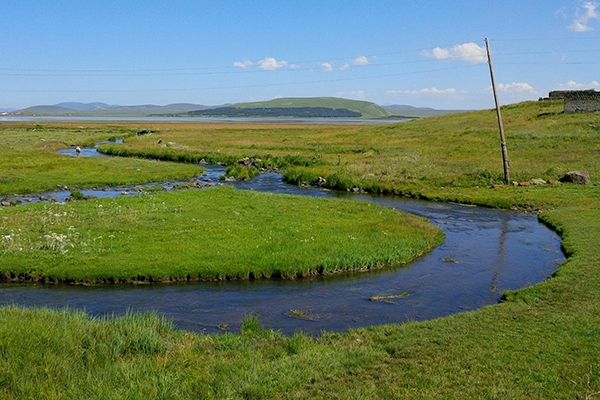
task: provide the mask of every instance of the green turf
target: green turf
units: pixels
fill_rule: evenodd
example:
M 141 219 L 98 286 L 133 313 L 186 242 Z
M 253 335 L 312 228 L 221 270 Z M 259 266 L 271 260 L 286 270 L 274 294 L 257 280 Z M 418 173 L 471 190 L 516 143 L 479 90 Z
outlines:
M 0 199 L 7 195 L 33 193 L 57 190 L 57 185 L 63 186 L 84 188 L 127 185 L 148 182 L 160 182 L 172 179 L 185 179 L 200 175 L 203 169 L 199 166 L 170 163 L 149 162 L 148 160 L 130 159 L 74 157 L 58 154 L 56 150 L 69 148 L 77 145 L 92 146 L 97 142 L 103 140 L 128 137 L 135 135 L 136 129 L 133 125 L 127 126 L 114 126 L 110 124 L 96 125 L 87 123 L 85 128 L 78 123 L 46 123 L 42 124 L 1 122 L 0 127 Z
M 158 317 L 130 315 L 120 319 L 91 320 L 80 312 L 39 310 L 5 307 L 0 310 L 0 392 L 7 398 L 280 398 L 549 399 L 600 399 L 600 258 L 599 113 L 569 115 L 560 113 L 562 102 L 541 101 L 508 106 L 503 109 L 513 180 L 524 181 L 534 178 L 556 179 L 571 170 L 588 169 L 593 183 L 587 187 L 566 184 L 492 189 L 490 184 L 501 183 L 502 164 L 494 111 L 490 110 L 446 116 L 390 126 L 263 126 L 197 125 L 165 126 L 156 137 L 128 141 L 131 149 L 156 147 L 158 137 L 202 154 L 242 156 L 309 161 L 305 164 L 288 162 L 286 173 L 300 181 L 322 176 L 332 183 L 337 176 L 344 186 L 416 195 L 420 197 L 534 211 L 545 210 L 539 217 L 559 232 L 568 260 L 551 278 L 530 288 L 504 294 L 507 302 L 436 320 L 358 329 L 342 334 L 324 334 L 314 339 L 300 334 L 289 337 L 261 328 L 255 317 L 245 320 L 243 334 L 199 335 L 175 331 Z
M 443 241 L 443 234 L 424 219 L 373 204 L 236 190 L 228 186 L 203 190 L 191 190 L 61 204 L 40 204 L 0 209 L 0 272 L 18 279 L 36 279 L 63 281 L 206 280 L 244 279 L 277 276 L 284 278 L 388 267 L 407 263 Z

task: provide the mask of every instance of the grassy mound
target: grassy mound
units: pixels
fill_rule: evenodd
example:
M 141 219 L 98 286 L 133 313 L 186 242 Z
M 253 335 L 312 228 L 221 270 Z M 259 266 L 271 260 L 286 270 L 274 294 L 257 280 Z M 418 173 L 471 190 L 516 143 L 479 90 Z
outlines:
M 149 194 L 134 197 L 60 204 L 38 204 L 22 207 L 0 209 L 0 272 L 10 279 L 29 279 L 51 281 L 106 281 L 110 282 L 178 280 L 214 280 L 277 277 L 285 278 L 375 268 L 406 263 L 442 242 L 443 233 L 423 219 L 394 210 L 370 204 L 359 204 L 355 202 L 268 194 L 221 187 L 216 189 Z
M 286 108 L 311 107 L 323 107 L 335 109 L 345 109 L 357 112 L 361 114 L 362 118 L 385 118 L 390 114 L 382 107 L 370 102 L 345 99 L 341 98 L 324 97 L 318 98 L 310 97 L 308 98 L 280 98 L 268 101 L 259 102 L 234 104 L 233 106 L 239 108 L 271 108 L 275 107 Z

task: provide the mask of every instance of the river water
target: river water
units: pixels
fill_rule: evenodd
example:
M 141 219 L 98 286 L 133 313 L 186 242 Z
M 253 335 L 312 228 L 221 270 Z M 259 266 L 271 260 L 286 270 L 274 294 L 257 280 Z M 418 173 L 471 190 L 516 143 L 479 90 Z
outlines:
M 564 261 L 558 236 L 539 223 L 536 216 L 453 204 L 418 201 L 404 198 L 329 191 L 318 188 L 303 188 L 283 183 L 279 174 L 271 173 L 261 175 L 251 181 L 226 183 L 241 189 L 367 201 L 424 216 L 447 234 L 444 243 L 411 264 L 400 268 L 310 278 L 291 281 L 275 280 L 262 280 L 235 282 L 204 282 L 144 285 L 114 285 L 82 286 L 27 284 L 0 284 L 0 304 L 17 304 L 29 306 L 65 307 L 83 309 L 93 316 L 120 315 L 131 309 L 137 311 L 155 311 L 173 321 L 177 328 L 200 332 L 239 331 L 243 318 L 250 314 L 258 315 L 262 325 L 290 334 L 297 331 L 315 334 L 371 325 L 425 320 L 476 309 L 498 302 L 503 291 L 526 287 L 548 278 Z M 124 194 L 136 194 L 129 188 L 112 188 L 108 190 L 83 191 L 101 197 L 115 197 Z M 217 166 L 207 166 L 207 172 L 198 178 L 206 183 L 217 182 L 225 169 Z M 63 202 L 69 191 L 44 194 Z M 84 149 L 84 155 L 98 156 L 94 149 Z M 169 189 L 177 182 L 168 182 L 163 185 Z M 68 149 L 64 154 L 75 155 L 74 150 Z M 378 296 L 385 301 L 371 301 Z

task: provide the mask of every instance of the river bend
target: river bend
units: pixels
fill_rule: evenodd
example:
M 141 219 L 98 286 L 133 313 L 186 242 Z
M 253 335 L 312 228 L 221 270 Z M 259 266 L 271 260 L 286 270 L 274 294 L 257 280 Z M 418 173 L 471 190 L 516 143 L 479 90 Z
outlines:
M 83 309 L 95 316 L 124 314 L 129 308 L 136 311 L 155 311 L 173 321 L 177 328 L 200 332 L 239 331 L 241 322 L 246 315 L 257 314 L 262 325 L 290 334 L 297 331 L 315 334 L 371 325 L 425 320 L 476 309 L 498 302 L 503 291 L 526 287 L 548 278 L 565 261 L 560 249 L 560 238 L 538 221 L 535 215 L 442 203 L 420 201 L 397 197 L 365 195 L 323 190 L 319 188 L 303 188 L 283 183 L 279 174 L 271 173 L 261 175 L 249 182 L 227 183 L 242 189 L 324 197 L 351 198 L 357 201 L 367 201 L 426 217 L 446 233 L 444 243 L 409 265 L 399 268 L 331 276 L 321 276 L 291 281 L 269 280 L 223 282 L 203 282 L 147 285 L 119 285 L 83 286 L 28 284 L 0 284 L 0 305 L 13 304 Z M 218 182 L 225 169 L 217 166 L 208 166 L 208 171 L 198 179 L 207 182 Z M 108 190 L 82 191 L 100 197 L 116 196 L 131 192 L 131 188 L 112 188 Z M 64 201 L 69 192 L 45 193 L 46 197 Z M 94 149 L 84 149 L 84 155 L 98 156 Z M 65 150 L 65 154 L 74 155 L 74 150 Z M 171 187 L 177 182 L 168 182 L 164 186 Z M 385 301 L 371 301 L 378 296 Z M 32 197 L 27 201 L 39 201 Z

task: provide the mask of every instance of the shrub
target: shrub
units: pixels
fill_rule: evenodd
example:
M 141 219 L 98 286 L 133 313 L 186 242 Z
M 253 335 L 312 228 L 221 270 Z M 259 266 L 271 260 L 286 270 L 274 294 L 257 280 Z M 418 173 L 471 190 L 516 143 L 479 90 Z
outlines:
M 72 191 L 70 195 L 74 200 L 85 200 L 85 195 L 80 191 L 79 191 L 75 190 L 77 191 Z

